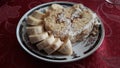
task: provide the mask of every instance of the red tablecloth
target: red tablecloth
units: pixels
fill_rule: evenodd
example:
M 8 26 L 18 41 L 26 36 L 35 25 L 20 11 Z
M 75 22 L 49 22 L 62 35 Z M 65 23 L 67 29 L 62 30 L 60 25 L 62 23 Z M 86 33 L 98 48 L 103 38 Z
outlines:
M 106 2 L 104 1 L 106 0 L 68 0 L 72 2 L 82 3 L 96 12 L 101 19 L 104 24 L 105 28 L 105 37 L 103 42 L 100 48 L 94 53 L 85 59 L 70 63 L 63 63 L 59 64 L 55 63 L 50 63 L 40 60 L 37 59 L 26 53 L 20 46 L 20 45 L 17 40 L 16 35 L 16 27 L 21 16 L 25 13 L 30 9 L 40 4 L 52 1 L 57 1 L 55 0 L 0 0 L 0 68 L 48 68 L 48 67 L 52 68 L 56 67 L 54 68 L 120 68 L 120 5 L 113 5 Z

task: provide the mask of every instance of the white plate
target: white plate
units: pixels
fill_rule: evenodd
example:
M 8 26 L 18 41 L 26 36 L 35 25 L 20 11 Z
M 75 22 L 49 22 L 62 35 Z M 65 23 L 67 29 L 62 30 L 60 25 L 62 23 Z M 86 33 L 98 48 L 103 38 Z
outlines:
M 87 38 L 87 39 L 82 42 L 77 42 L 79 43 L 73 44 L 76 46 L 73 46 L 73 51 L 74 51 L 73 55 L 69 56 L 53 55 L 47 55 L 44 53 L 40 51 L 35 47 L 33 46 L 35 45 L 31 45 L 27 36 L 25 32 L 26 32 L 24 28 L 26 25 L 26 20 L 27 16 L 31 14 L 34 10 L 38 10 L 44 12 L 44 10 L 52 4 L 56 3 L 62 5 L 66 7 L 71 6 L 76 3 L 68 2 L 58 1 L 56 2 L 51 2 L 39 5 L 33 8 L 23 15 L 18 24 L 16 32 L 17 38 L 21 46 L 26 52 L 35 57 L 39 59 L 40 59 L 51 62 L 70 62 L 82 59 L 90 55 L 97 50 L 100 46 L 104 38 L 104 28 L 102 23 L 100 19 L 99 18 L 97 19 L 100 24 L 99 28 L 99 32 L 98 35 L 97 35 L 93 37 L 92 36 Z

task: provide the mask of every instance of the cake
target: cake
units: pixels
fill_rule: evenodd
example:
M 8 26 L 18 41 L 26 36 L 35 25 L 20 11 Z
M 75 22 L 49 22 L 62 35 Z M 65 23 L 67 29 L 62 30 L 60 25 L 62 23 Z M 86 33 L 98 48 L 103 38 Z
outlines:
M 58 8 L 56 9 L 54 8 L 46 12 L 47 13 L 50 15 L 46 15 L 48 16 L 44 18 L 45 28 L 48 32 L 52 34 L 56 37 L 58 37 L 62 39 L 60 40 L 64 40 L 65 37 L 69 37 L 69 38 L 71 41 L 73 43 L 77 41 L 81 40 L 89 35 L 92 29 L 93 29 L 94 19 L 95 18 L 92 11 L 83 6 L 84 5 L 78 4 L 73 5 L 75 6 L 64 8 Z

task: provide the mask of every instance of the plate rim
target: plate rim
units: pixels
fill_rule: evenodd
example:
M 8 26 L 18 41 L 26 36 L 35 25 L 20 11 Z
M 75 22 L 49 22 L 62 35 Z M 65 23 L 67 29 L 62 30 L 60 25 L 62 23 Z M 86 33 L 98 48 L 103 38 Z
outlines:
M 50 2 L 38 5 L 29 10 L 21 17 L 19 21 L 16 29 L 16 33 L 17 39 L 20 45 L 24 50 L 25 51 L 29 54 L 38 59 L 39 59 L 50 62 L 62 63 L 69 62 L 73 62 L 79 60 L 80 60 L 89 56 L 97 50 L 101 45 L 104 39 L 105 33 L 104 27 L 102 22 L 100 18 L 98 17 L 100 16 L 97 16 L 100 21 L 102 30 L 101 38 L 96 46 L 98 46 L 93 49 L 87 54 L 86 55 L 79 58 L 76 58 L 72 60 L 64 60 L 60 61 L 56 60 L 47 59 L 37 55 L 25 47 L 25 46 L 22 42 L 20 38 L 19 33 L 20 29 L 19 31 L 20 27 L 20 24 L 21 26 L 23 19 L 24 21 L 24 17 L 28 15 L 29 13 L 38 8 L 47 4 L 61 3 L 68 4 L 77 4 L 75 2 L 61 1 L 53 1 L 55 2 Z M 81 4 L 82 4 L 82 3 L 81 2 Z M 90 10 L 91 10 L 91 9 L 90 8 Z

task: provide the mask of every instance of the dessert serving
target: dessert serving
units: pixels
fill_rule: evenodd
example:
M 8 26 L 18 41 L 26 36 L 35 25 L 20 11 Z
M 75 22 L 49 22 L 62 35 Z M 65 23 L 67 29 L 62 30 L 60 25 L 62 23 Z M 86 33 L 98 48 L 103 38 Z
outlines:
M 90 55 L 96 51 L 100 46 L 104 38 L 104 33 L 105 35 L 104 28 L 102 22 L 95 12 L 90 9 L 82 4 L 81 3 L 77 3 L 61 1 L 55 1 L 57 2 L 52 2 L 41 4 L 31 9 L 24 14 L 20 20 L 17 26 L 16 33 L 17 38 L 20 45 L 25 51 L 34 57 L 38 58 L 39 59 L 51 62 L 71 62 L 82 59 Z
M 89 36 L 89 35 L 93 33 L 94 35 L 99 31 L 93 32 L 93 31 L 97 25 L 99 23 L 97 23 L 95 14 L 89 9 L 85 7 L 81 4 L 76 4 L 70 7 L 65 7 L 61 5 L 57 4 L 53 4 L 47 8 L 44 12 L 42 12 L 38 10 L 33 11 L 30 15 L 29 14 L 26 20 L 27 25 L 26 28 L 26 32 L 28 36 L 29 40 L 32 43 L 30 44 L 35 44 L 36 46 L 39 50 L 44 50 L 49 56 L 49 54 L 53 54 L 55 52 L 59 52 L 61 54 L 67 55 L 71 55 L 73 54 L 72 45 L 73 44 L 79 41 L 79 42 L 83 40 Z

